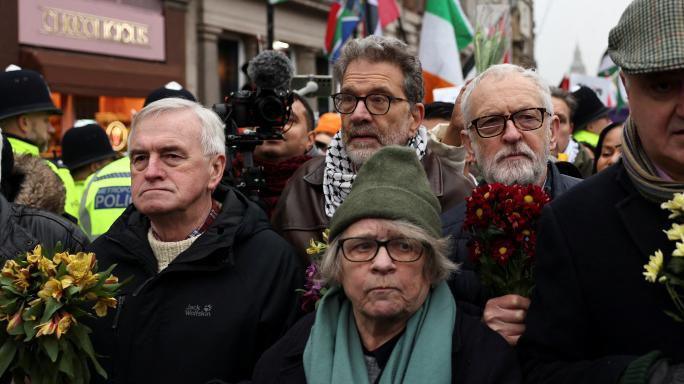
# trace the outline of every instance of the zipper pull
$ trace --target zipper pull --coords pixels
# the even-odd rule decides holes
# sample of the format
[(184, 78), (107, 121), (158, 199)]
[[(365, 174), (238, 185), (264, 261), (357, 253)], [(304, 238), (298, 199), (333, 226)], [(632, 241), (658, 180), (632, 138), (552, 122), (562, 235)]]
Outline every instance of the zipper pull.
[(117, 329), (120, 316), (125, 300), (126, 296), (124, 295), (120, 295), (117, 299), (118, 302), (117, 309), (112, 327), (112, 329)]

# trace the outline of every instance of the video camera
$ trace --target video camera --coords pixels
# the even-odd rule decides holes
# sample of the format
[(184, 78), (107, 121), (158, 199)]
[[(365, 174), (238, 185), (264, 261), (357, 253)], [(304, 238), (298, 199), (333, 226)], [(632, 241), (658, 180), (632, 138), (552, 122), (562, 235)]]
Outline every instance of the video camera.
[(282, 139), (282, 128), (288, 121), (293, 98), (292, 94), (288, 91), (274, 89), (258, 88), (256, 91), (243, 90), (233, 93), (227, 97), (225, 103), (215, 104), (212, 108), (226, 124), (226, 136), (227, 142), (232, 141), (241, 142), (245, 139), (262, 141), (254, 145), (262, 144), (263, 140), (273, 140)]
[(289, 120), (292, 105), (294, 98), (289, 88), (294, 69), (293, 65), (284, 54), (274, 51), (264, 51), (249, 61), (248, 74), (256, 87), (255, 91), (244, 90), (232, 93), (227, 97), (223, 103), (215, 104), (212, 108), (225, 124), (226, 150), (228, 161), (222, 182), (235, 187), (254, 201), (259, 201), (259, 192), (265, 188), (266, 182), (261, 168), (254, 165), (253, 155), (255, 148), (266, 140), (283, 140), (283, 129)]

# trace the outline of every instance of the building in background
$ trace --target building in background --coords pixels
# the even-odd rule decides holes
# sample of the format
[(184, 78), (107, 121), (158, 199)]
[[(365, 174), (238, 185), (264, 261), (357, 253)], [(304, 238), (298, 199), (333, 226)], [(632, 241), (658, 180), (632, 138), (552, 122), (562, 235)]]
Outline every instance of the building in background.
[[(14, 64), (41, 72), (49, 83), (56, 103), (66, 113), (57, 121), (55, 145), (76, 119), (94, 119), (106, 127), (109, 122), (117, 120), (129, 125), (133, 110), (139, 110), (147, 93), (170, 81), (177, 81), (197, 96), (200, 102), (208, 106), (223, 101), (224, 97), (242, 88), (248, 81), (243, 69), (250, 58), (266, 48), (268, 0), (1, 0), (0, 15), (18, 15), (4, 18), (0, 26), (0, 67)], [(333, 70), (323, 50), (329, 10), (335, 0), (289, 0), (274, 5), (274, 36), (277, 46), (291, 58), (298, 74), (330, 75)], [(474, 26), (477, 4), (505, 4), (511, 8), (512, 62), (529, 67), (534, 65), (533, 0), (461, 0), (462, 7)], [(417, 55), (425, 0), (398, 0), (402, 22), (393, 22), (384, 30), (383, 34), (403, 38)], [(328, 98), (320, 98), (312, 103), (322, 114), (330, 109)], [(461, 51), (463, 65), (467, 65), (472, 50)]]

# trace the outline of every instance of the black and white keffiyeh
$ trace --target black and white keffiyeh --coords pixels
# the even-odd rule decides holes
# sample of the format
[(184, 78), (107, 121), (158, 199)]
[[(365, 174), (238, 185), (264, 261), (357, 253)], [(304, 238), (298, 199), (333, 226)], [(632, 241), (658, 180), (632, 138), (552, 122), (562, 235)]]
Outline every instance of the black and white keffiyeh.
[[(341, 136), (343, 132), (339, 131), (331, 141), (326, 154), (323, 187), (325, 202), (325, 212), (328, 217), (332, 217), (336, 210), (342, 203), (351, 190), (352, 184), (356, 176), (353, 165), (348, 156)], [(407, 143), (407, 147), (414, 148), (419, 159), (422, 159), (426, 152), (428, 137), (427, 129), (421, 125), (416, 135)]]

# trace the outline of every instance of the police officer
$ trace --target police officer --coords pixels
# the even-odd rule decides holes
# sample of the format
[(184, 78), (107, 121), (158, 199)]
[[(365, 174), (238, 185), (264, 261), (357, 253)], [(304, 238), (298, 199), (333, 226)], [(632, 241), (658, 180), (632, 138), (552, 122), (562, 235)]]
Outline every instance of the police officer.
[[(78, 213), (79, 223), (91, 240), (106, 232), (131, 202), (130, 183), (130, 160), (127, 156), (110, 163), (86, 179)], [(170, 82), (164, 86), (154, 90), (147, 96), (144, 106), (161, 99), (175, 97), (196, 101), (195, 96), (176, 82)]]
[(78, 212), (82, 195), (86, 185), (86, 179), (91, 175), (113, 161), (117, 158), (117, 154), (112, 147), (105, 131), (98, 124), (91, 120), (80, 120), (69, 130), (65, 134), (62, 140), (62, 161), (69, 170), (74, 180), (76, 194), (78, 198), (75, 202), (74, 211)]
[[(9, 65), (5, 72), (0, 73), (0, 125), (12, 147), (14, 154), (19, 155), (40, 156), (40, 152), (45, 151), (49, 142), (50, 135), (55, 132), (48, 118), (52, 115), (63, 113), (54, 104), (50, 96), (49, 88), (41, 75), (35, 71), (22, 69), (14, 65)], [(59, 176), (66, 189), (65, 212), (75, 217), (78, 213), (75, 209), (78, 198), (75, 194), (73, 179), (67, 169), (58, 167), (48, 160), (47, 165)]]

